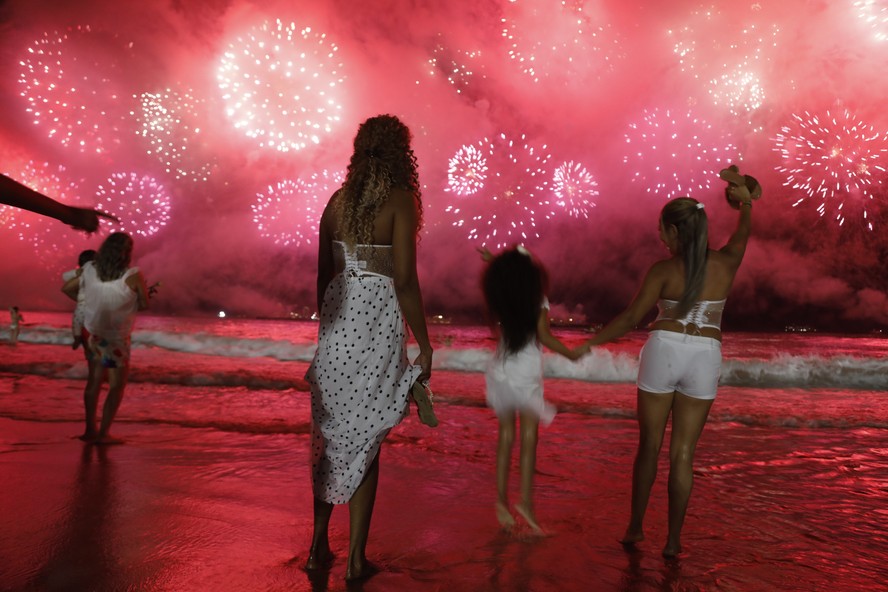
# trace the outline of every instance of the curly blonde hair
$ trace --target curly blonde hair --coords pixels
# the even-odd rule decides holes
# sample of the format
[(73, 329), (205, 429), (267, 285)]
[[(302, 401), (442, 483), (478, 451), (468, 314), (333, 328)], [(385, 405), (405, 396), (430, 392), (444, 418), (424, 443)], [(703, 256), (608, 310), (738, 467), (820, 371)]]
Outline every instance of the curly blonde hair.
[(419, 217), (417, 230), (422, 227), (422, 212), (421, 193), (418, 178), (416, 157), (410, 145), (411, 131), (397, 117), (390, 115), (380, 115), (368, 119), (360, 125), (354, 140), (354, 151), (348, 166), (346, 178), (341, 189), (337, 192), (336, 209), (337, 217), (341, 222), (340, 233), (347, 244), (371, 244), (374, 220), (393, 188), (402, 189), (412, 194), (417, 204)]

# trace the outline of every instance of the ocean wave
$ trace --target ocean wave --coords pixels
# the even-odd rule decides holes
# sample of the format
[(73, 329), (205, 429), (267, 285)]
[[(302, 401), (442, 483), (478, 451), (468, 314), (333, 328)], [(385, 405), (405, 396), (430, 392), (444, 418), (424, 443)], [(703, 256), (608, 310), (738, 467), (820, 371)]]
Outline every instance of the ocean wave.
[[(727, 386), (766, 388), (835, 388), (869, 390), (888, 390), (888, 359), (880, 357), (860, 357), (844, 355), (795, 355), (777, 353), (769, 358), (724, 358), (720, 384)], [(310, 362), (316, 349), (315, 343), (297, 343), (285, 340), (221, 336), (207, 333), (182, 333), (158, 331), (134, 331), (133, 348), (155, 348), (171, 352), (219, 357), (230, 360), (264, 358), (280, 361)], [(637, 355), (597, 348), (576, 363), (556, 354), (548, 353), (544, 356), (544, 376), (594, 383), (634, 383), (638, 369)], [(144, 371), (138, 380), (208, 386), (242, 386), (273, 389), (304, 388), (304, 382), (283, 377), (264, 377), (260, 374), (242, 370), (250, 364), (224, 363), (212, 372), (196, 373), (186, 372), (166, 374), (161, 370), (148, 376)], [(483, 373), (494, 352), (485, 348), (461, 348), (439, 347), (435, 353), (435, 370), (474, 373)], [(0, 370), (11, 372), (70, 378), (72, 373), (80, 372), (68, 364), (43, 362), (35, 364), (11, 366), (0, 362)], [(67, 345), (71, 342), (70, 330), (39, 325), (30, 327), (25, 340), (31, 343)], [(412, 357), (418, 354), (418, 349), (411, 347), (408, 354)]]

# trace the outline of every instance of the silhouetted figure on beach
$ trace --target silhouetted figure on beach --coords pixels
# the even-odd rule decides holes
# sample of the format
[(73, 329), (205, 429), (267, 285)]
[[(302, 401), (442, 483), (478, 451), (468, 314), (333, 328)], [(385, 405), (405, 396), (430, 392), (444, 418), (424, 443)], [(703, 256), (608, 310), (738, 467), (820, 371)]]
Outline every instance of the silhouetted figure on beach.
[(10, 309), (10, 342), (12, 346), (16, 346), (20, 333), (21, 325), (24, 321), (24, 317), (20, 313), (18, 306), (12, 306)]
[[(85, 432), (79, 437), (86, 442), (100, 444), (114, 444), (122, 442), (110, 434), (110, 428), (123, 397), (128, 377), (130, 362), (130, 340), (136, 312), (148, 308), (149, 299), (145, 279), (137, 267), (130, 267), (134, 242), (127, 233), (117, 232), (107, 237), (98, 250), (95, 260), (85, 264), (80, 274), (66, 282), (61, 290), (76, 302), (79, 292), (84, 291), (84, 344), (89, 362), (89, 374), (84, 392)], [(100, 427), (96, 428), (98, 401), (102, 385), (107, 377), (110, 389), (104, 403)]]
[(68, 206), (39, 193), (5, 175), (0, 174), (0, 203), (23, 209), (56, 219), (76, 229), (92, 233), (98, 230), (100, 218), (117, 221), (116, 217), (101, 211), (93, 209)]
[[(370, 577), (376, 570), (367, 560), (365, 552), (378, 481), (380, 447), (388, 432), (408, 414), (408, 397), (414, 384), (431, 376), (432, 355), (416, 267), (416, 241), (422, 222), (421, 193), (409, 129), (393, 115), (379, 115), (360, 124), (344, 184), (327, 203), (320, 225), (317, 289), (320, 320), (317, 351), (306, 376), (312, 395), (312, 478), (314, 498), (314, 527), (306, 570), (328, 568), (333, 560), (328, 538), (328, 527), (334, 504), (349, 503), (350, 529), (349, 553), (345, 573), (347, 581)], [(405, 319), (421, 350), (412, 365), (407, 358), (407, 329)], [(420, 420), (437, 422), (422, 388), (414, 389), (425, 410)]]
[(688, 197), (672, 199), (661, 209), (659, 236), (672, 256), (656, 263), (649, 269), (638, 292), (629, 306), (589, 341), (590, 345), (599, 345), (620, 337), (637, 326), (645, 315), (656, 305), (659, 312), (640, 357), (637, 385), (637, 415), (639, 427), (639, 445), (634, 464), (630, 521), (622, 540), (628, 546), (644, 540), (643, 521), (657, 470), (658, 457), (668, 419), (672, 414), (672, 428), (669, 448), (670, 464), (668, 483), (669, 508), (667, 541), (662, 553), (669, 558), (681, 553), (680, 536), (692, 487), (694, 452), (716, 394), (721, 365), (721, 320), (723, 308), (744, 255), (751, 230), (752, 200), (760, 196), (761, 188), (752, 177), (740, 175), (735, 166), (719, 173), (729, 184), (725, 194), (730, 205), (740, 211), (737, 227), (725, 246), (718, 250), (709, 249), (708, 222), (704, 204)]
[(497, 498), (495, 509), (498, 521), (505, 528), (512, 528), (516, 522), (509, 509), (508, 496), (509, 471), (515, 434), (516, 415), (520, 422), (520, 502), (514, 506), (515, 510), (527, 523), (535, 534), (545, 534), (536, 519), (533, 507), (532, 493), (539, 422), (548, 425), (555, 416), (555, 408), (546, 402), (543, 395), (543, 369), (542, 346), (575, 361), (590, 349), (587, 344), (571, 350), (551, 333), (549, 321), (549, 303), (546, 295), (548, 279), (545, 268), (521, 245), (493, 257), (486, 249), (481, 249), (482, 257), (489, 262), (483, 274), (482, 285), (489, 319), (498, 336), (498, 350), (485, 371), (487, 405), (494, 410), (499, 421), (496, 470)]

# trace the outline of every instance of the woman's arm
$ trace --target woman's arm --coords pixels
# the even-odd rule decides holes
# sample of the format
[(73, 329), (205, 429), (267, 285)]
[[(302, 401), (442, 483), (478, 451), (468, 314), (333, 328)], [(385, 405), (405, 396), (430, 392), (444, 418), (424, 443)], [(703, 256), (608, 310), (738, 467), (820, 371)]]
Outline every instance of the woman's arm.
[(72, 300), (76, 302), (80, 286), (80, 274), (78, 274), (66, 281), (62, 286), (61, 291)]
[(662, 291), (666, 276), (664, 267), (669, 261), (660, 261), (652, 266), (647, 273), (637, 294), (627, 308), (619, 314), (587, 343), (592, 346), (601, 345), (618, 338), (637, 327), (644, 317), (655, 305)]
[(92, 233), (98, 229), (100, 218), (104, 218), (119, 221), (116, 217), (98, 210), (68, 206), (39, 193), (5, 175), (0, 175), (0, 202), (56, 219), (77, 229)]
[(726, 244), (718, 251), (728, 257), (735, 269), (739, 267), (744, 255), (751, 232), (751, 212), (753, 204), (749, 189), (744, 185), (731, 185), (727, 191), (730, 198), (738, 202), (739, 215), (737, 227)]
[(584, 344), (573, 349), (570, 349), (551, 333), (549, 320), (548, 309), (544, 308), (540, 312), (537, 328), (537, 336), (540, 343), (549, 349), (566, 357), (572, 360), (577, 360), (584, 354), (589, 352), (589, 344)]
[(146, 310), (149, 306), (149, 300), (147, 284), (145, 279), (141, 272), (139, 271), (126, 278), (126, 284), (137, 294), (137, 310), (141, 311)]
[(394, 264), (394, 285), (398, 301), (403, 314), (420, 348), (420, 354), (416, 361), (423, 368), (419, 380), (426, 380), (431, 376), (432, 349), (428, 335), (424, 307), (416, 267), (416, 241), (418, 230), (418, 219), (417, 204), (413, 195), (403, 190), (393, 190), (391, 198), (394, 206), (392, 245)]

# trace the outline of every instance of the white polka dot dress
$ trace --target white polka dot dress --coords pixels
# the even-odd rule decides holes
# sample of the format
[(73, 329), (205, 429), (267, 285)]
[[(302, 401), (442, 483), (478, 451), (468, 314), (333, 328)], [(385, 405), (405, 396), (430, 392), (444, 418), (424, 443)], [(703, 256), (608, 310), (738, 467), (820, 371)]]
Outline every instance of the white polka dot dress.
[(338, 274), (332, 280), (325, 293), (321, 313), (317, 351), (306, 375), (312, 394), (312, 472), (314, 496), (324, 501), (339, 504), (348, 502), (374, 459), (385, 436), (408, 412), (408, 391), (422, 370), (409, 363), (406, 350), (407, 328), (396, 297), (392, 276), (391, 246), (359, 245), (349, 252), (343, 243), (335, 241), (333, 245)]

